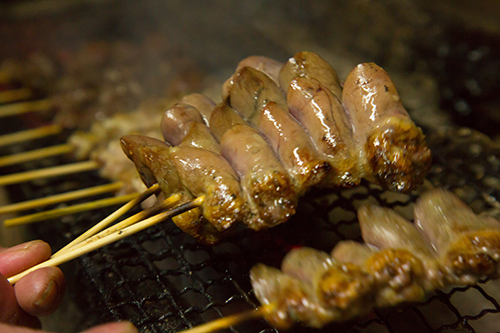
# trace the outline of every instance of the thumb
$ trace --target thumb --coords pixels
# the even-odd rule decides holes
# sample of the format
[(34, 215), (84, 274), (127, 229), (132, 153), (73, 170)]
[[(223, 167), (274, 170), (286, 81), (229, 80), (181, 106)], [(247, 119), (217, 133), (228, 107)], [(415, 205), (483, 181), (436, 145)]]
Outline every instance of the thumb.
[(138, 331), (131, 322), (117, 322), (115, 323), (110, 323), (94, 327), (81, 333), (138, 333)]

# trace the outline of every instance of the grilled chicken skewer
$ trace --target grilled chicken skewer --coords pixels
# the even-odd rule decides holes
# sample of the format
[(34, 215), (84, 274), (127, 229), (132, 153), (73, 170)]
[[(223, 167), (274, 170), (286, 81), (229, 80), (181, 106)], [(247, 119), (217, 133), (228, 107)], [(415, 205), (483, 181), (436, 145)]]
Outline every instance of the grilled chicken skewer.
[(415, 207), (415, 225), (405, 220), (392, 210), (373, 206), (363, 207), (357, 212), (365, 244), (349, 241), (343, 241), (337, 244), (331, 254), (307, 248), (293, 249), (283, 260), (281, 270), (259, 264), (252, 268), (250, 275), (255, 294), (267, 310), (262, 314), (274, 327), (288, 327), (298, 320), (306, 326), (321, 327), (331, 321), (344, 321), (359, 315), (365, 314), (375, 307), (393, 306), (405, 302), (422, 301), (427, 293), (438, 288), (460, 284), (473, 284), (483, 277), (498, 278), (500, 235), (500, 222), (475, 215), (466, 205), (450, 192), (436, 189), (422, 195)]
[[(412, 181), (393, 179), (389, 183), (379, 182), (390, 177), (383, 169), (380, 175), (372, 175), (367, 168), (365, 147), (357, 142), (366, 129), (379, 124), (370, 120), (366, 110), (356, 110), (356, 122), (344, 108), (339, 98), (341, 91), (337, 75), (328, 63), (313, 53), (305, 52), (296, 55), (278, 71), (279, 63), (265, 57), (251, 57), (242, 61), (234, 75), (223, 86), (223, 103), (217, 105), (206, 97), (198, 94), (188, 95), (165, 112), (160, 126), (166, 143), (143, 137), (126, 136), (122, 140), (122, 149), (135, 164), (147, 186), (158, 182), (167, 197), (179, 190), (188, 200), (203, 194), (207, 195), (206, 203), (200, 209), (175, 218), (175, 223), (202, 242), (213, 243), (236, 224), (243, 221), (250, 229), (259, 230), (285, 222), (294, 214), (298, 199), (312, 186), (331, 187), (356, 185), (365, 177), (400, 191), (409, 191), (419, 182), (428, 167), (428, 150), (423, 139), (412, 147), (418, 150), (402, 151), (404, 158), (414, 159), (419, 171), (412, 170)], [(411, 121), (404, 110), (396, 113), (391, 109), (378, 111), (381, 121), (392, 118), (410, 125), (415, 132), (421, 133)], [(389, 78), (373, 72), (375, 101), (386, 107), (387, 96), (378, 96), (379, 81), (388, 86), (392, 84)], [(357, 92), (358, 87), (352, 85), (343, 89), (349, 105), (357, 106), (364, 97)], [(263, 68), (268, 74), (255, 69)], [(391, 108), (403, 106), (389, 104)], [(394, 149), (386, 142), (388, 150)], [(361, 129), (359, 122), (366, 126)], [(389, 171), (398, 170), (396, 166)]]

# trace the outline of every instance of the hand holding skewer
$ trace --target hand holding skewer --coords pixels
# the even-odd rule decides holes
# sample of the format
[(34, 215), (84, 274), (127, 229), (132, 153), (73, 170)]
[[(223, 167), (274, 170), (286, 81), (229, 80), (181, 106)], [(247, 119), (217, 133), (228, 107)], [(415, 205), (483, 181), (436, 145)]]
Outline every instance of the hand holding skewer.
[[(61, 304), (65, 290), (65, 279), (60, 269), (55, 267), (48, 267), (37, 270), (19, 280), (14, 287), (3, 277), (15, 274), (31, 266), (49, 258), (51, 250), (48, 244), (40, 240), (36, 240), (9, 248), (0, 249), (0, 333), (29, 333), (34, 331), (28, 328), (41, 328), (40, 322), (37, 317), (45, 316), (54, 312)], [(128, 322), (101, 325), (85, 332), (89, 333), (133, 333), (138, 331)]]

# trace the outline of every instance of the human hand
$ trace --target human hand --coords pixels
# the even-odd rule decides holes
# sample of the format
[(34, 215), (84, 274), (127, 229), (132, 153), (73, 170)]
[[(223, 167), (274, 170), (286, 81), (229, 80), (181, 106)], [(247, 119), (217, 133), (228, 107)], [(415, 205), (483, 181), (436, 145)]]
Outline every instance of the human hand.
[[(0, 248), (0, 333), (21, 333), (42, 332), (31, 329), (41, 327), (40, 322), (37, 317), (46, 316), (54, 312), (61, 303), (65, 292), (65, 282), (64, 275), (58, 267), (48, 267), (39, 269), (25, 276), (12, 286), (5, 277), (12, 276), (48, 259), (51, 255), (51, 250), (48, 244), (40, 240), (36, 240), (9, 248)], [(127, 322), (101, 325), (84, 332), (87, 333), (133, 333), (137, 332), (133, 325)]]

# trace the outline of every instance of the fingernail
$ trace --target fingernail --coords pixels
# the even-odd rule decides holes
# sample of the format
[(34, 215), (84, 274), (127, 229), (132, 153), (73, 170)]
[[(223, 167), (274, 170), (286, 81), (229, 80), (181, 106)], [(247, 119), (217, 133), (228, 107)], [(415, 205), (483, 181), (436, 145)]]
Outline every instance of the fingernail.
[(47, 308), (55, 301), (58, 296), (59, 287), (57, 282), (53, 280), (50, 280), (47, 285), (45, 289), (41, 294), (34, 304), (37, 308), (46, 310), (45, 309)]

